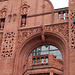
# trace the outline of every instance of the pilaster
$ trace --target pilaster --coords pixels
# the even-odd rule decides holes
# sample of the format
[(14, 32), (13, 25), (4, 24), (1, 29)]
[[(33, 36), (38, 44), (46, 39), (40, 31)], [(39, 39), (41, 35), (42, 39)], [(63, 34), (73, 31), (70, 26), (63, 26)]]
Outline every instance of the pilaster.
[(75, 16), (75, 0), (69, 0), (69, 64), (70, 62), (69, 69), (70, 67), (69, 71), (70, 69), (69, 73), (70, 72), (69, 74), (71, 75), (75, 75), (75, 59), (74, 61), (75, 57), (75, 26), (74, 22)]

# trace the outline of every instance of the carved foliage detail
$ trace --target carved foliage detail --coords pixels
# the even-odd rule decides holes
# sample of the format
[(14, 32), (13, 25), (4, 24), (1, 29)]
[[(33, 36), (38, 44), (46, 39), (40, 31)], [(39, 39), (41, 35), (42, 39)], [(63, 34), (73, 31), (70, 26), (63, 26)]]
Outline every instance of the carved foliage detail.
[(38, 32), (40, 33), (41, 32), (41, 28), (34, 28), (32, 29), (28, 29), (19, 31), (18, 36), (19, 40), (18, 38), (18, 43), (20, 43), (25, 39), (31, 35), (32, 35)]
[(2, 55), (4, 57), (11, 57), (13, 53), (14, 44), (14, 40), (15, 34), (14, 32), (8, 32), (10, 33), (5, 33), (3, 42)]
[(66, 24), (61, 24), (59, 25), (55, 25), (47, 26), (45, 27), (45, 31), (55, 32), (56, 33), (60, 34), (62, 36), (63, 35), (67, 41), (69, 41), (68, 37), (69, 39), (69, 34), (68, 25)]
[[(44, 28), (44, 32), (48, 31), (49, 32), (54, 32), (62, 36), (64, 36), (64, 37), (67, 41), (68, 43), (69, 39), (69, 34), (68, 25), (67, 24), (61, 25), (63, 24), (59, 25), (53, 25), (45, 26)], [(37, 28), (33, 28), (24, 30), (19, 30), (18, 37), (18, 44), (20, 44), (24, 41), (23, 40), (34, 34), (39, 33), (41, 33), (41, 27)], [(18, 45), (18, 46), (19, 46), (20, 45)]]
[(70, 24), (71, 36), (71, 49), (74, 50), (75, 50), (75, 24), (74, 26), (73, 22), (75, 18), (75, 12), (74, 11), (70, 11), (72, 12), (70, 15), (70, 19), (71, 23)]
[(68, 40), (69, 36), (69, 30), (68, 25), (59, 25), (59, 33), (63, 34), (66, 40), (69, 41), (69, 38)]

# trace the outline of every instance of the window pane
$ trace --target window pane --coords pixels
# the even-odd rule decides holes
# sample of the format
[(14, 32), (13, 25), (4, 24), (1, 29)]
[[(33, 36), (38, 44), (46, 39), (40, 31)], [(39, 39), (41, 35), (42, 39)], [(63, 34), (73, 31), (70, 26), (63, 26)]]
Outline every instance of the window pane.
[(38, 57), (37, 62), (38, 63), (40, 63), (40, 59)]
[(58, 56), (55, 58), (59, 59), (62, 59), (62, 56)]
[(50, 46), (50, 50), (54, 50), (58, 49), (58, 48), (54, 46)]
[(42, 58), (41, 61), (41, 63), (44, 63), (44, 58)]
[(48, 57), (46, 57), (46, 62), (48, 62)]
[(40, 51), (41, 49), (41, 47), (39, 47), (38, 46), (37, 51)]
[(48, 54), (52, 54), (58, 57), (55, 57), (61, 59), (62, 59), (62, 55), (59, 49), (56, 47), (52, 45), (43, 45), (41, 46), (40, 46), (35, 49), (31, 52), (29, 56), (33, 56), (42, 55)]
[(47, 46), (42, 46), (42, 51), (44, 51), (48, 50), (49, 46), (45, 45)]
[(44, 52), (46, 51), (42, 52), (41, 51), (41, 55), (49, 54), (49, 52), (48, 51)]
[(35, 56), (35, 53), (32, 53), (33, 56)]

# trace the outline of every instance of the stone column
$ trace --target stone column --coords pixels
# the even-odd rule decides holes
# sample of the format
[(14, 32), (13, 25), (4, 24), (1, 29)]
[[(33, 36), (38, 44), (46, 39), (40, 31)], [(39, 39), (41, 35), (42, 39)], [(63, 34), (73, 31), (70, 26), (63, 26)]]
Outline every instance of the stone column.
[(63, 12), (61, 10), (61, 21), (63, 21)]
[(68, 11), (65, 11), (65, 20), (68, 21)]

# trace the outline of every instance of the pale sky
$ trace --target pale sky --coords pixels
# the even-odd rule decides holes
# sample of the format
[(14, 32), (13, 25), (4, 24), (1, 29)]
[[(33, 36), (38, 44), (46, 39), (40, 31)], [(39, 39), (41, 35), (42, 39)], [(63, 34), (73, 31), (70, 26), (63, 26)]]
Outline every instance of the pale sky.
[(54, 7), (54, 9), (62, 8), (67, 7), (68, 7), (69, 0), (50, 0), (52, 3)]

